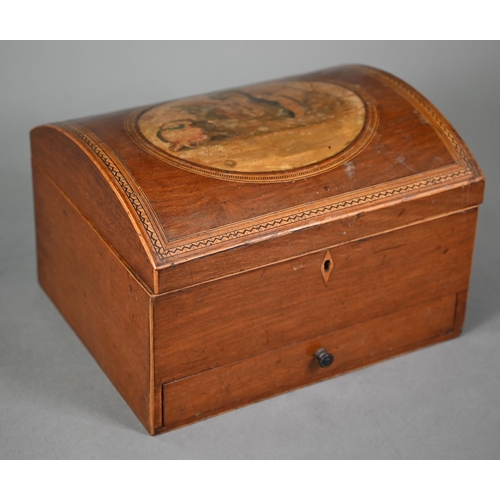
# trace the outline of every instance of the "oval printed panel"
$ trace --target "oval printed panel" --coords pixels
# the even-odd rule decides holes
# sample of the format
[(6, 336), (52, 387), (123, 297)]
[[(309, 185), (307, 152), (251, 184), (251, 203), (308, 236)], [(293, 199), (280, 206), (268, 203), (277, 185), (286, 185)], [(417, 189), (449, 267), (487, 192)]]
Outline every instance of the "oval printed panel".
[(141, 112), (128, 127), (134, 138), (141, 146), (175, 166), (201, 174), (225, 179), (252, 182), (271, 182), (291, 180), (316, 174), (340, 165), (366, 144), (373, 133), (374, 127), (366, 127), (368, 108), (358, 94), (351, 90), (331, 83), (303, 81), (281, 81), (225, 91), (164, 103)]

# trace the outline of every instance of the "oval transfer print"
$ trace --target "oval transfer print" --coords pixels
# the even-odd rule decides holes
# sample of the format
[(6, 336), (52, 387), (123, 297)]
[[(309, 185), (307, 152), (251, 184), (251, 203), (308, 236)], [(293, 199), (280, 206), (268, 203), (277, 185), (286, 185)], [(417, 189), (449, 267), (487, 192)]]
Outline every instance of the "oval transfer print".
[[(305, 177), (333, 168), (347, 159), (342, 157), (337, 161), (325, 161), (347, 149), (361, 135), (366, 117), (365, 104), (355, 92), (341, 86), (329, 83), (301, 81), (283, 81), (230, 90), (164, 103), (149, 109), (138, 116), (135, 126), (143, 137), (138, 141), (144, 148), (144, 139), (155, 147), (147, 150), (176, 166), (208, 176), (251, 182), (270, 182)], [(357, 147), (363, 147), (369, 138)]]

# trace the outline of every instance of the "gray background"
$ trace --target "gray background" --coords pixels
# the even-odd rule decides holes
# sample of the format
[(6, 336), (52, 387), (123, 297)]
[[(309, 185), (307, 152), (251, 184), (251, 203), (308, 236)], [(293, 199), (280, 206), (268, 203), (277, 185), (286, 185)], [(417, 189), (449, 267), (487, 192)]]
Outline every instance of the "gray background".
[[(500, 458), (500, 174), (496, 164), (500, 155), (500, 43), (459, 42), (107, 42), (0, 42), (0, 458)], [(37, 284), (28, 131), (38, 124), (84, 116), (321, 69), (347, 62), (368, 64), (390, 71), (417, 88), (443, 112), (466, 141), (487, 176), (486, 202), (481, 206), (465, 329), (459, 338), (153, 438), (144, 429)]]

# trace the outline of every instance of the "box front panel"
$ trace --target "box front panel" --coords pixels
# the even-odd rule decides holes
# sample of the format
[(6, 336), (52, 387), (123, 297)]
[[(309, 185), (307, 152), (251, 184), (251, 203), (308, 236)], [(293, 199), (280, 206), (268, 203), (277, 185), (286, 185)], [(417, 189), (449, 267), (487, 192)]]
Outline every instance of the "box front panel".
[(336, 247), (277, 264), (157, 297), (154, 305), (155, 353), (155, 385), (162, 384), (264, 353), (268, 351), (364, 322), (433, 300), (466, 291), (468, 286), (477, 210), (473, 209)]
[[(454, 328), (456, 296), (453, 295), (336, 331), (332, 333), (270, 351), (259, 355), (170, 383), (163, 386), (163, 427), (167, 430), (298, 387), (322, 380), (377, 361), (432, 343), (451, 338), (458, 333)], [(333, 365), (321, 369), (314, 355), (321, 347), (334, 356)]]

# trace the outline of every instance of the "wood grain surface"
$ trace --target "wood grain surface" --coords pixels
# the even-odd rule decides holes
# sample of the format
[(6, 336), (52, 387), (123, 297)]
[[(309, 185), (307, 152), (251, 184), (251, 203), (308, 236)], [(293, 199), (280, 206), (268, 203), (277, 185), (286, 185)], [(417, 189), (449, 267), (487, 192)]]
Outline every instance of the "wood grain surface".
[(155, 298), (155, 363), (156, 383), (164, 383), (289, 344), (403, 309), (415, 304), (467, 290), (471, 265), (477, 209), (467, 211), (330, 249), (333, 268), (326, 287), (321, 272), (326, 251), (316, 252), (305, 256)]
[(149, 315), (150, 297), (147, 291), (127, 269), (122, 262), (48, 177), (35, 166), (33, 172), (36, 214), (38, 271), (40, 284), (145, 427), (153, 433), (152, 368)]
[(358, 90), (366, 93), (376, 102), (379, 115), (379, 122), (373, 138), (351, 163), (315, 176), (293, 182), (267, 183), (247, 183), (224, 181), (187, 172), (166, 161), (146, 152), (134, 142), (124, 125), (129, 116), (136, 116), (132, 111), (78, 121), (119, 154), (143, 194), (151, 203), (169, 242), (181, 242), (204, 232), (211, 234), (220, 228), (261, 217), (268, 219), (273, 214), (307, 204), (317, 203), (324, 204), (333, 197), (455, 164), (456, 156), (438, 134), (437, 127), (431, 117), (427, 118), (409, 99), (392, 89), (389, 82), (382, 81), (375, 75), (357, 67), (348, 67), (327, 72), (303, 76), (304, 82), (309, 80), (358, 86)]
[[(457, 335), (454, 330), (456, 294), (434, 301), (425, 303), (305, 341), (272, 350), (245, 360), (201, 373), (163, 386), (163, 428), (156, 431), (161, 432), (278, 394), (288, 390), (322, 380), (426, 345), (451, 338)], [(335, 360), (329, 368), (320, 368), (313, 354), (321, 347), (334, 355)], [(330, 396), (325, 392), (325, 398)]]
[[(51, 169), (68, 170), (69, 178), (73, 168), (97, 169), (112, 189), (106, 200), (96, 191), (94, 204), (102, 205), (101, 212), (89, 213), (90, 220), (105, 218), (111, 196), (116, 196), (126, 211), (156, 272), (150, 277), (147, 271), (141, 277), (156, 294), (166, 290), (159, 285), (170, 281), (169, 274), (180, 264), (322, 224), (369, 211), (382, 202), (394, 205), (432, 191), (436, 193), (482, 181), (482, 174), (463, 142), (443, 116), (415, 90), (391, 75), (367, 67), (346, 66), (273, 83), (279, 85), (312, 81), (354, 89), (365, 104), (367, 110), (376, 109), (376, 119), (369, 119), (364, 126), (370, 129), (371, 139), (351, 158), (345, 157), (337, 168), (303, 179), (287, 182), (238, 182), (209, 177), (179, 168), (174, 162), (154, 154), (137, 143), (132, 134), (136, 118), (151, 107), (143, 107), (107, 115), (51, 125), (51, 131), (37, 130), (34, 138), (41, 136), (33, 156), (67, 193), (70, 189)], [(93, 167), (80, 165), (72, 151), (67, 168), (62, 165), (61, 158), (47, 145), (55, 141), (43, 134), (63, 135), (79, 149), (78, 155), (86, 155)], [(134, 252), (126, 249), (134, 243), (110, 234), (107, 238), (135, 271), (142, 269)], [(445, 204), (436, 208), (436, 213), (447, 213)], [(85, 189), (86, 197), (93, 198), (92, 189)], [(99, 232), (105, 236), (105, 228), (98, 226)], [(389, 220), (385, 230), (392, 229)]]
[[(344, 66), (263, 85), (39, 127), (31, 133), (37, 236), (38, 272), (42, 286), (150, 433), (162, 432), (276, 394), (458, 335), (464, 319), (477, 216), (484, 190), (484, 176), (463, 141), (449, 123), (423, 96), (396, 77), (370, 67)], [(318, 369), (312, 354), (321, 347), (331, 350), (336, 360), (330, 369)]]
[(200, 283), (206, 282), (285, 260), (343, 244), (438, 218), (445, 214), (458, 212), (469, 207), (477, 206), (483, 201), (484, 179), (479, 179), (473, 182), (469, 181), (445, 190), (422, 189), (418, 194), (402, 196), (398, 203), (389, 203), (383, 200), (378, 203), (373, 203), (369, 209), (349, 209), (333, 218), (326, 218), (316, 225), (287, 233), (276, 230), (269, 238), (191, 260), (187, 260), (171, 267), (158, 270), (158, 289), (160, 293), (178, 290)]
[(32, 164), (43, 170), (72, 202), (85, 219), (89, 221), (96, 230), (119, 254), (150, 289), (154, 289), (154, 275), (152, 258), (147, 251), (147, 247), (140, 236), (139, 226), (134, 224), (130, 213), (132, 209), (125, 204), (120, 196), (117, 196), (112, 180), (101, 167), (99, 160), (88, 155), (85, 149), (70, 136), (61, 133), (60, 129), (50, 126), (44, 126), (35, 128), (31, 133)]

